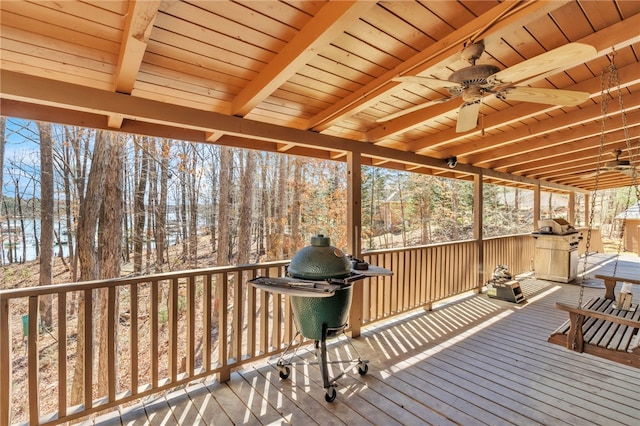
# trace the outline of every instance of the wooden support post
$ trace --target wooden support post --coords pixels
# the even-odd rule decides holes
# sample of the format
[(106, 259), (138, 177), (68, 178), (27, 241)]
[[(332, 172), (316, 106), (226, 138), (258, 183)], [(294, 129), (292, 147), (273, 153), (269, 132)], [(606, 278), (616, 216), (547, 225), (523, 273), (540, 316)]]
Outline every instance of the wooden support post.
[(574, 192), (570, 192), (569, 194), (568, 207), (568, 221), (570, 224), (575, 226), (576, 218), (575, 211), (576, 193)]
[(476, 264), (477, 262), (478, 284), (476, 290), (480, 294), (484, 285), (484, 265), (483, 222), (483, 177), (482, 172), (474, 176), (474, 238), (477, 243), (477, 257)]
[[(361, 188), (362, 184), (361, 169), (361, 157), (360, 153), (352, 152), (347, 152), (347, 206), (348, 252), (356, 258), (361, 258)], [(369, 285), (367, 283), (360, 281), (353, 284), (352, 306), (350, 312), (350, 324), (351, 332), (353, 337), (358, 337), (361, 332), (364, 303), (364, 285)]]
[(538, 225), (538, 220), (540, 219), (541, 215), (541, 187), (539, 182), (534, 189), (534, 209), (533, 214), (534, 224), (533, 224), (535, 229), (537, 229)]

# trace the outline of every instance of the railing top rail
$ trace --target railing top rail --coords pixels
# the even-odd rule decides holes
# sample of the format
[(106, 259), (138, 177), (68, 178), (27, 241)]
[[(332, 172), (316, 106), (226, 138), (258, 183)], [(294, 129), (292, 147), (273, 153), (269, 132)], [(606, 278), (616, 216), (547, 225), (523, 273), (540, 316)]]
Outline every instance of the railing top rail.
[(441, 246), (448, 246), (464, 244), (472, 243), (478, 240), (474, 239), (469, 239), (465, 240), (461, 240), (429, 244), (406, 247), (384, 249), (368, 250), (363, 252), (362, 255), (380, 254), (398, 252), (413, 250), (417, 250)]
[(154, 282), (182, 278), (220, 274), (254, 270), (275, 267), (281, 267), (289, 263), (287, 259), (286, 261), (278, 261), (255, 264), (245, 264), (229, 266), (214, 267), (153, 274), (131, 277), (125, 277), (102, 280), (85, 281), (72, 283), (56, 284), (34, 287), (8, 289), (0, 290), (0, 300), (7, 300), (11, 299), (74, 291), (78, 291), (121, 286), (149, 282)]

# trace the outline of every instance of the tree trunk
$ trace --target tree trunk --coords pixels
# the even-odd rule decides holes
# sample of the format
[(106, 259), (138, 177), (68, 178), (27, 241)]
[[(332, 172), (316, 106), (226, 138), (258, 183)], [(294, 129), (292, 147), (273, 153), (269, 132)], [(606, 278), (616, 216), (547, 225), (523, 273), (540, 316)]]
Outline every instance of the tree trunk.
[(164, 256), (164, 251), (166, 244), (166, 234), (167, 236), (166, 222), (168, 190), (169, 170), (169, 159), (171, 146), (169, 140), (163, 139), (162, 142), (160, 168), (160, 187), (159, 202), (156, 211), (156, 216), (155, 221), (156, 225), (155, 230), (156, 252), (156, 267), (159, 271), (166, 260)]
[(180, 184), (180, 195), (181, 199), (179, 204), (180, 208), (180, 233), (182, 240), (182, 261), (184, 262), (188, 260), (188, 234), (187, 211), (187, 178), (185, 174), (186, 162), (186, 142), (183, 142), (181, 149), (182, 151), (180, 155), (181, 159), (178, 167)]
[(199, 175), (197, 172), (197, 160), (198, 156), (196, 144), (190, 144), (187, 175), (188, 187), (188, 204), (189, 208), (188, 213), (188, 227), (189, 231), (188, 235), (189, 241), (189, 250), (188, 254), (189, 258), (189, 265), (194, 268), (197, 267), (197, 234), (198, 226), (197, 222), (198, 210), (198, 199)]
[[(120, 276), (122, 230), (123, 204), (122, 190), (123, 174), (123, 157), (124, 151), (122, 143), (112, 132), (109, 136), (109, 166), (105, 172), (104, 201), (101, 208), (98, 238), (98, 258), (100, 274), (99, 279), (116, 278)], [(108, 353), (108, 338), (117, 343), (117, 326), (113, 328), (113, 336), (108, 336), (108, 289), (100, 289), (96, 295), (95, 309), (97, 326), (96, 331), (96, 343), (98, 347), (98, 396), (108, 395), (108, 363), (110, 356), (114, 357), (113, 362), (117, 362), (117, 355)], [(118, 294), (116, 290), (115, 303), (115, 310), (116, 326), (118, 323)], [(117, 364), (115, 371), (118, 371)]]
[[(40, 139), (40, 156), (41, 176), (40, 187), (41, 195), (40, 218), (41, 247), (39, 263), (39, 286), (50, 285), (52, 282), (53, 241), (54, 225), (54, 190), (53, 167), (53, 145), (51, 128), (51, 124), (38, 123)], [(39, 306), (41, 321), (44, 326), (48, 328), (52, 327), (52, 295), (39, 297)]]
[(148, 138), (143, 137), (138, 140), (139, 160), (140, 167), (138, 173), (134, 198), (134, 216), (135, 220), (134, 225), (134, 272), (139, 275), (142, 271), (142, 259), (143, 241), (145, 221), (145, 198), (149, 167)]
[[(94, 280), (98, 278), (99, 267), (95, 243), (98, 221), (103, 199), (106, 171), (109, 166), (109, 141), (108, 133), (98, 130), (87, 185), (87, 189), (79, 208), (77, 239), (78, 243), (78, 257), (80, 265), (80, 281)], [(73, 381), (71, 388), (71, 405), (82, 404), (85, 387), (84, 372), (84, 361), (86, 356), (93, 358), (93, 348), (85, 346), (86, 340), (84, 318), (85, 307), (84, 292), (79, 292), (78, 302), (77, 341), (77, 350)]]
[(216, 163), (216, 147), (211, 145), (210, 149), (212, 162), (211, 185), (211, 201), (210, 232), (210, 239), (212, 258), (217, 249), (217, 216), (219, 197), (218, 185), (219, 181), (219, 176), (216, 175), (214, 166), (212, 165)]
[(131, 217), (132, 213), (131, 208), (130, 194), (134, 191), (130, 191), (130, 182), (132, 178), (128, 165), (127, 159), (124, 159), (123, 174), (123, 188), (126, 188), (123, 192), (123, 260), (128, 263), (131, 262), (132, 241), (131, 238), (131, 223), (134, 221)]
[(229, 196), (231, 165), (233, 158), (231, 148), (222, 146), (220, 162), (219, 187), (218, 230), (217, 266), (223, 266), (228, 264), (229, 260), (228, 256), (230, 239), (229, 220), (230, 215)]
[(275, 258), (280, 259), (284, 258), (285, 227), (288, 219), (286, 201), (286, 174), (287, 162), (285, 156), (279, 156), (278, 163), (277, 201), (276, 212), (276, 236), (274, 244)]
[(250, 262), (252, 231), (252, 224), (254, 193), (254, 184), (256, 172), (256, 153), (249, 149), (246, 156), (246, 163), (242, 179), (241, 187), (244, 191), (240, 207), (239, 222), (238, 255), (237, 264), (243, 264)]
[(294, 158), (294, 165), (293, 190), (293, 196), (291, 210), (291, 225), (292, 247), (292, 251), (296, 252), (301, 249), (304, 245), (303, 237), (301, 232), (300, 223), (302, 212), (302, 206), (301, 197), (305, 186), (302, 179), (304, 163), (298, 158)]

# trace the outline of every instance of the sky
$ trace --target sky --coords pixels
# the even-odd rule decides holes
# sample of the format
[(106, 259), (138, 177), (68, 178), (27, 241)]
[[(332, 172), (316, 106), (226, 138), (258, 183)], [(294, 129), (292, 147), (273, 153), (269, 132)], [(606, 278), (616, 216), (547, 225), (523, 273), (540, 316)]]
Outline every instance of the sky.
[[(37, 129), (34, 123), (30, 121), (8, 118), (6, 122), (5, 139), (5, 155), (3, 167), (3, 186), (2, 191), (4, 195), (11, 197), (15, 196), (15, 180), (18, 180), (19, 190), (24, 191), (28, 185), (29, 191), (33, 191), (33, 186), (32, 177), (36, 173), (39, 166), (39, 143)], [(21, 169), (27, 170), (25, 174)]]

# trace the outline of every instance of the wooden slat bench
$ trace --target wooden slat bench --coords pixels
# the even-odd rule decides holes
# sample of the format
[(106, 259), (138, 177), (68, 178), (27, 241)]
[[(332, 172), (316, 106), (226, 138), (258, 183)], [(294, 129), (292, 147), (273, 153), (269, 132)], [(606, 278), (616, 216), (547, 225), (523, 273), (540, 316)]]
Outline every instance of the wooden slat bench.
[(640, 368), (640, 309), (636, 301), (629, 311), (615, 309), (615, 283), (625, 281), (634, 284), (640, 284), (640, 280), (624, 277), (614, 277), (596, 274), (596, 278), (603, 279), (605, 284), (605, 297), (596, 297), (589, 300), (580, 308), (562, 303), (556, 303), (556, 308), (569, 312), (569, 319), (552, 333), (548, 340), (549, 342), (562, 345), (574, 351), (587, 353)]

